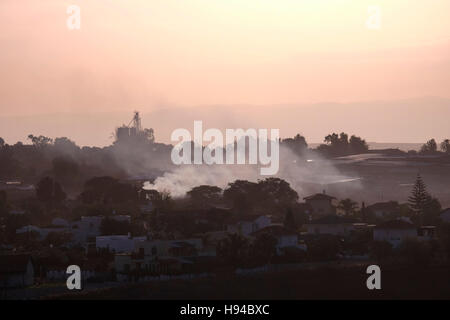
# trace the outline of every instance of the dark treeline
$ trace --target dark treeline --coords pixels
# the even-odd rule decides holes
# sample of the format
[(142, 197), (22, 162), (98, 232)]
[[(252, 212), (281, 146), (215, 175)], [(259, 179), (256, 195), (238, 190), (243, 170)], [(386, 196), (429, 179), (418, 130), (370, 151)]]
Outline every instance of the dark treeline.
[(0, 137), (0, 181), (15, 180), (27, 183), (34, 184), (46, 176), (52, 177), (68, 191), (73, 192), (79, 192), (86, 181), (92, 177), (101, 176), (111, 176), (121, 179), (135, 177), (141, 175), (145, 177), (154, 176), (161, 173), (160, 169), (170, 166), (170, 154), (171, 146), (153, 142), (152, 140), (142, 141), (133, 144), (129, 143), (115, 143), (110, 146), (101, 148), (97, 147), (79, 147), (73, 141), (64, 137), (53, 140), (47, 137), (29, 135), (30, 144), (17, 143), (13, 145), (7, 145)]
[[(154, 142), (153, 134), (134, 141), (129, 140), (125, 142), (115, 141), (112, 145), (101, 148), (97, 147), (80, 147), (68, 138), (64, 137), (53, 139), (41, 135), (35, 136), (30, 134), (28, 138), (30, 144), (17, 143), (13, 145), (7, 145), (0, 137), (0, 181), (16, 180), (31, 184), (35, 184), (46, 176), (51, 177), (60, 184), (69, 195), (78, 194), (86, 181), (94, 177), (109, 176), (119, 179), (152, 179), (173, 168), (170, 156), (172, 145), (163, 144)], [(301, 157), (305, 156), (307, 152), (326, 157), (337, 157), (365, 153), (370, 151), (366, 141), (360, 137), (343, 133), (333, 133), (326, 136), (323, 143), (315, 149), (308, 148), (308, 144), (305, 138), (299, 134), (293, 137), (281, 140), (281, 144), (292, 150), (295, 154)], [(449, 139), (444, 140), (440, 145), (441, 152), (438, 151), (438, 144), (432, 139), (425, 143), (419, 152), (414, 151), (404, 152), (397, 150), (397, 153), (408, 155), (437, 155), (450, 154), (450, 144)]]
[(324, 139), (324, 144), (319, 145), (316, 149), (308, 149), (308, 144), (306, 140), (302, 135), (298, 134), (293, 138), (288, 138), (281, 141), (282, 145), (286, 146), (299, 155), (303, 155), (306, 151), (315, 152), (324, 157), (334, 157), (343, 156), (366, 153), (369, 149), (369, 147), (365, 140), (354, 135), (349, 138), (348, 134), (343, 132), (339, 134), (334, 133), (327, 135)]
[[(353, 155), (366, 153), (369, 152), (369, 147), (365, 139), (354, 135), (349, 136), (346, 132), (341, 132), (340, 134), (334, 133), (327, 135), (324, 139), (324, 143), (319, 145), (316, 149), (308, 148), (308, 144), (306, 140), (302, 135), (298, 134), (293, 138), (282, 139), (281, 143), (293, 150), (297, 155), (302, 155), (307, 151), (316, 152), (322, 156), (327, 158)], [(392, 150), (384, 150), (388, 152), (394, 152), (399, 155), (450, 155), (450, 139), (445, 139), (438, 145), (435, 139), (431, 139), (423, 144), (419, 151), (414, 150), (410, 150), (406, 152), (398, 149)]]

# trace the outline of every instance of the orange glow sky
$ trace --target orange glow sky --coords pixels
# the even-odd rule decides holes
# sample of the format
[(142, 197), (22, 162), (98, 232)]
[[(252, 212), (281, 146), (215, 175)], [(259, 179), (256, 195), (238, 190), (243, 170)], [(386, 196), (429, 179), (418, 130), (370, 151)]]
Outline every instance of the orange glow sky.
[[(9, 116), (64, 112), (124, 111), (138, 109), (148, 112), (169, 106), (234, 105), (244, 104), (269, 106), (284, 103), (348, 102), (378, 100), (391, 100), (432, 96), (450, 99), (450, 0), (146, 0), (0, 0), (0, 116)], [(81, 30), (69, 31), (66, 26), (66, 9), (71, 3), (81, 6)], [(377, 4), (382, 10), (381, 30), (370, 30), (364, 25), (368, 17), (367, 6)]]

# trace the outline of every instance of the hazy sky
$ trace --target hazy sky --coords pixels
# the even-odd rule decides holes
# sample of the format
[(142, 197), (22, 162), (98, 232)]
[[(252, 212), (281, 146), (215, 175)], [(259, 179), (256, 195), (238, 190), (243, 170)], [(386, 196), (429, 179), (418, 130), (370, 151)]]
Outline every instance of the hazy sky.
[[(345, 103), (361, 101), (406, 99), (416, 97), (450, 98), (450, 0), (165, 0), (0, 0), (0, 117), (66, 112), (74, 113), (139, 110), (149, 112), (168, 107), (188, 107), (210, 105), (261, 105), (268, 114), (272, 105), (329, 102)], [(73, 3), (81, 7), (81, 30), (71, 30), (66, 27), (67, 7)], [(381, 28), (375, 31), (366, 27), (369, 5), (378, 5), (381, 10)], [(359, 120), (348, 116), (349, 123)], [(8, 135), (0, 127), (0, 136)], [(424, 137), (433, 133), (423, 132)]]

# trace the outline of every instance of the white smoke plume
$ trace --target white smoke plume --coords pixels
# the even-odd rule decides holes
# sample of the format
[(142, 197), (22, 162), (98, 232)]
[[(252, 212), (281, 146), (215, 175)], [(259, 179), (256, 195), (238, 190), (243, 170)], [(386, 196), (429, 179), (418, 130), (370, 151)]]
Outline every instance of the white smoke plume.
[[(341, 174), (331, 161), (327, 160), (315, 155), (310, 160), (306, 157), (300, 157), (295, 154), (288, 148), (284, 146), (280, 146), (280, 168), (275, 177), (283, 179), (290, 183), (291, 186), (301, 197), (313, 192), (322, 192), (322, 190), (329, 189), (338, 195), (345, 195), (352, 191), (358, 190), (361, 186), (360, 182), (358, 177), (352, 177)], [(185, 196), (187, 192), (196, 186), (203, 185), (212, 185), (224, 188), (231, 182), (239, 179), (251, 181), (255, 182), (260, 179), (268, 178), (269, 176), (260, 175), (259, 166), (255, 165), (181, 165), (157, 178), (153, 183), (146, 183), (144, 189), (154, 189), (158, 191), (169, 191), (172, 196), (176, 198)]]

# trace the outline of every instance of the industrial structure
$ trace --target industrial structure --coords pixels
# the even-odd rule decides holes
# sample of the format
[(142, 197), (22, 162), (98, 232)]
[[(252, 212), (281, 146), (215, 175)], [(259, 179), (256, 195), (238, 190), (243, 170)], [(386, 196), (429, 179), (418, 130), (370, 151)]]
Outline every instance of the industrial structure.
[(115, 130), (115, 143), (131, 143), (148, 141), (153, 142), (154, 140), (154, 134), (153, 129), (143, 129), (141, 123), (141, 119), (138, 111), (135, 111), (132, 119), (128, 125), (123, 125)]

